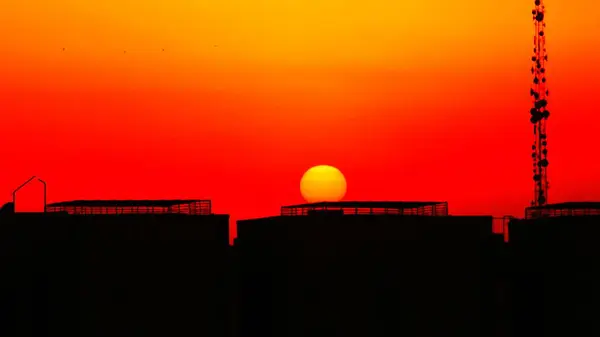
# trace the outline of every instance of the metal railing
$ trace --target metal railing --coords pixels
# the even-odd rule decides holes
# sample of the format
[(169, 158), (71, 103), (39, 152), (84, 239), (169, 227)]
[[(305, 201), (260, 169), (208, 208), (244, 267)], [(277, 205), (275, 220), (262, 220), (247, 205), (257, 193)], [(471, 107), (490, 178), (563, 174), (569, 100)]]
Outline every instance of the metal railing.
[(312, 206), (308, 205), (296, 206), (285, 206), (281, 208), (281, 216), (307, 216), (313, 214), (325, 213), (329, 211), (338, 213), (342, 213), (345, 215), (395, 215), (418, 216), (448, 216), (448, 204), (444, 202), (434, 205), (426, 205), (415, 207), (404, 207), (400, 206), (394, 207), (342, 207), (333, 205), (323, 206)]
[(132, 206), (122, 205), (80, 206), (75, 205), (47, 206), (47, 212), (65, 212), (69, 214), (86, 215), (104, 215), (127, 214), (177, 214), (200, 215), (210, 215), (212, 211), (211, 208), (211, 200), (203, 200), (201, 201), (184, 202), (168, 206), (141, 205)]

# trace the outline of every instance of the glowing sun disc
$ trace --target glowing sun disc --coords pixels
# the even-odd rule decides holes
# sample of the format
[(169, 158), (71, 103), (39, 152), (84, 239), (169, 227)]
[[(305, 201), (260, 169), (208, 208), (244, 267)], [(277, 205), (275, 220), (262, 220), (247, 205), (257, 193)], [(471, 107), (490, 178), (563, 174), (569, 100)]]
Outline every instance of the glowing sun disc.
[(304, 174), (300, 183), (300, 190), (303, 197), (308, 203), (321, 202), (333, 202), (342, 200), (346, 193), (347, 187), (346, 179), (339, 169), (328, 165), (320, 165), (309, 168)]

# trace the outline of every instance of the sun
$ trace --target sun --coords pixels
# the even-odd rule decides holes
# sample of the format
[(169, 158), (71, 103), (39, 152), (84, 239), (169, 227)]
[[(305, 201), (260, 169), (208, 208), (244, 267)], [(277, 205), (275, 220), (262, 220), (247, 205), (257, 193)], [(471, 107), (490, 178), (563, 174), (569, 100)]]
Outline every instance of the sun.
[(321, 202), (332, 202), (339, 201), (345, 196), (347, 188), (346, 179), (340, 170), (334, 167), (327, 165), (319, 165), (311, 168), (306, 171), (303, 176), (300, 183), (300, 190), (303, 197), (308, 203)]

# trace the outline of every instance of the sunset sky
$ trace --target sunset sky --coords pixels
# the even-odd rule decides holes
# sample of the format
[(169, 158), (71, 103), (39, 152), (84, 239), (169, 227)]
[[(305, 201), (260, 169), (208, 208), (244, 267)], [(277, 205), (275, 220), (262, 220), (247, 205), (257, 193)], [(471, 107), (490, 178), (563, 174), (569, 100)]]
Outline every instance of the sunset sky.
[[(529, 115), (530, 58), (533, 46), (532, 0), (477, 1), (469, 0), (211, 0), (101, 0), (2, 0), (0, 56), (0, 204), (10, 200), (12, 190), (34, 174), (48, 181), (48, 201), (111, 198), (212, 198), (214, 211), (231, 214), (233, 219), (277, 214), (281, 205), (303, 202), (298, 185), (305, 170), (320, 163), (335, 166), (345, 174), (349, 186), (345, 200), (448, 200), (451, 214), (522, 215), (533, 194), (530, 148), (533, 138)], [(550, 91), (548, 133), (550, 202), (600, 199), (600, 160), (596, 157), (600, 117), (595, 93), (600, 87), (600, 2), (594, 0), (547, 0), (548, 85)]]

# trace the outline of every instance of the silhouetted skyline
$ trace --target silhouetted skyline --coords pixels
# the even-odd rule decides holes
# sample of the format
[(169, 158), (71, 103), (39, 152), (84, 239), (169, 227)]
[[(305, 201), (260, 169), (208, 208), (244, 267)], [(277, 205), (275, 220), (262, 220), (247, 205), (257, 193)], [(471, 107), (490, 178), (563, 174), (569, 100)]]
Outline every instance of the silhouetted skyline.
[[(505, 244), (502, 235), (492, 234), (492, 216), (448, 216), (449, 205), (445, 202), (420, 201), (352, 202), (329, 202), (282, 206), (280, 215), (238, 221), (238, 236), (233, 247), (229, 245), (228, 215), (214, 215), (207, 200), (80, 200), (51, 204), (47, 213), (10, 213), (5, 206), (0, 213), (4, 267), (11, 268), (2, 291), (4, 317), (15, 317), (1, 326), (5, 334), (20, 330), (20, 334), (77, 336), (99, 330), (105, 336), (159, 336), (169, 332), (181, 337), (191, 332), (219, 336), (299, 336), (324, 331), (336, 331), (351, 335), (387, 336), (391, 333), (435, 337), (452, 335), (514, 337), (537, 335), (549, 329), (584, 337), (595, 334), (595, 324), (590, 324), (599, 300), (594, 297), (597, 271), (591, 267), (600, 256), (593, 241), (600, 221), (600, 203), (567, 203), (545, 207), (561, 211), (543, 219), (514, 219), (509, 222), (511, 240)], [(567, 208), (592, 210), (596, 216), (565, 212)], [(571, 296), (576, 288), (579, 296)]]
[[(14, 185), (36, 174), (49, 182), (49, 202), (77, 199), (137, 199), (200, 198), (213, 200), (216, 209), (238, 219), (275, 214), (281, 205), (303, 202), (297, 184), (308, 167), (325, 163), (341, 169), (348, 181), (346, 200), (447, 200), (457, 214), (521, 215), (532, 196), (530, 100), (533, 1), (510, 0), (499, 3), (480, 3), (474, 7), (472, 1), (346, 1), (344, 6), (328, 7), (327, 3), (265, 1), (265, 8), (247, 1), (200, 5), (177, 0), (169, 2), (154, 0), (132, 7), (115, 0), (108, 0), (93, 9), (59, 0), (44, 5), (17, 1), (0, 14), (10, 36), (0, 46), (1, 63), (0, 104), (4, 113), (0, 128), (3, 168), (0, 180), (0, 203), (8, 202)], [(590, 0), (581, 6), (565, 0), (553, 0), (547, 13), (550, 99), (553, 118), (548, 127), (551, 135), (550, 202), (574, 200), (599, 200), (599, 163), (590, 159), (587, 144), (596, 144), (597, 105), (589, 102), (598, 88), (587, 80), (600, 74), (591, 61), (600, 57), (598, 27), (600, 5)]]

